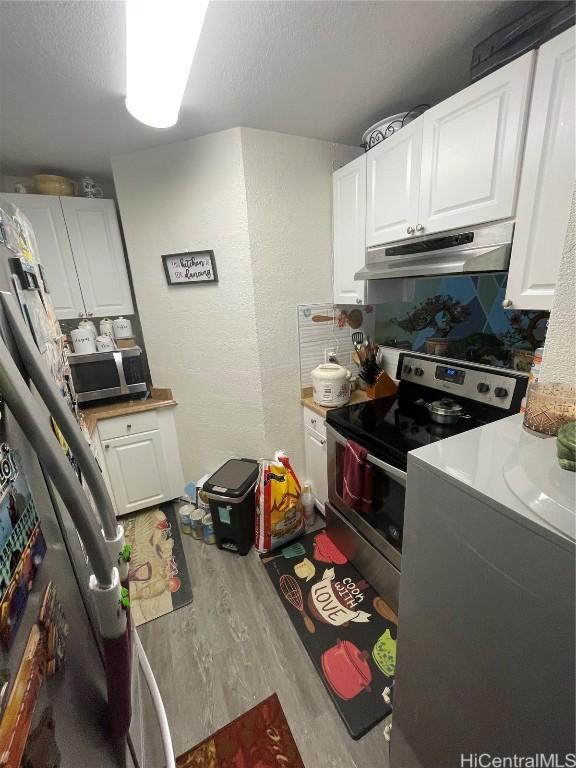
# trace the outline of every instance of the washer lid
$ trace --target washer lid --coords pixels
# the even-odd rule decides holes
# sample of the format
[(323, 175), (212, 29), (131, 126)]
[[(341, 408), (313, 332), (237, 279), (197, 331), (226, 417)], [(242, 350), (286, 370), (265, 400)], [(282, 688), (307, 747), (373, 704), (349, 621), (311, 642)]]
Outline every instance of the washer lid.
[(542, 451), (541, 441), (548, 439), (533, 438), (530, 442), (520, 446), (517, 456), (504, 467), (503, 474), (507, 485), (517, 498), (547, 525), (573, 542), (576, 541), (576, 516), (574, 482), (568, 482), (572, 473), (559, 467), (555, 451)]

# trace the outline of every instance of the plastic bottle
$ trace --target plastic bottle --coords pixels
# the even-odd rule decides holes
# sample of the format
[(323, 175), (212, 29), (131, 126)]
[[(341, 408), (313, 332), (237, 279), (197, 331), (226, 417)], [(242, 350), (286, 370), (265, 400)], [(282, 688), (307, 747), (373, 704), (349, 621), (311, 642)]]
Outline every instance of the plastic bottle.
[(315, 521), (315, 513), (314, 500), (310, 484), (305, 482), (302, 487), (301, 496), (300, 498), (306, 526), (306, 528), (311, 528)]

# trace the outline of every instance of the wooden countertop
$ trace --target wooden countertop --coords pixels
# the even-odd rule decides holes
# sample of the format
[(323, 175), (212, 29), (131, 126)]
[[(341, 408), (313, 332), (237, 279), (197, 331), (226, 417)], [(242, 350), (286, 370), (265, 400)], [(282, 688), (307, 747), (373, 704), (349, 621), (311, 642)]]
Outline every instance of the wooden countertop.
[[(307, 390), (302, 390), (300, 403), (304, 406), (312, 410), (320, 416), (325, 418), (328, 411), (334, 407), (324, 407), (314, 402), (311, 392), (307, 395)], [(346, 405), (352, 405), (365, 402), (369, 399), (365, 391), (363, 390), (357, 389), (352, 392), (350, 400)], [(338, 407), (346, 407), (344, 406), (335, 406)]]
[(178, 404), (173, 397), (171, 389), (167, 388), (152, 388), (149, 399), (138, 399), (128, 400), (112, 403), (96, 405), (87, 405), (80, 408), (84, 416), (85, 422), (90, 435), (92, 435), (95, 430), (99, 420), (166, 407), (174, 406)]

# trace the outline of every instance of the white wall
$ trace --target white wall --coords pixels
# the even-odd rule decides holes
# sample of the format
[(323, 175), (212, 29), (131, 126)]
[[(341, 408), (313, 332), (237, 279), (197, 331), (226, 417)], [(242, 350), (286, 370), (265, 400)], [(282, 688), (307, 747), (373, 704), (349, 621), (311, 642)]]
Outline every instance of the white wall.
[[(255, 326), (255, 316), (242, 159), (240, 129), (233, 130), (117, 157), (113, 161), (114, 179), (133, 279), (154, 385), (171, 387), (179, 403), (176, 418), (185, 479), (190, 480), (216, 468), (231, 455), (259, 456), (264, 437), (261, 388)], [(219, 284), (167, 286), (160, 255), (213, 248), (220, 280)]]
[(263, 397), (265, 447), (268, 456), (277, 448), (284, 448), (291, 457), (295, 468), (303, 480), (304, 454), (301, 407), (299, 402), (300, 382), (296, 305), (303, 303), (332, 302), (332, 222), (331, 207), (333, 170), (358, 156), (360, 149), (296, 136), (242, 128), (242, 138), (251, 258), (254, 284), (256, 325)]
[[(331, 170), (359, 154), (359, 149), (267, 132), (239, 128), (203, 137), (113, 158), (114, 179), (138, 304), (154, 385), (171, 387), (180, 404), (176, 414), (185, 477), (190, 480), (212, 470), (231, 456), (263, 457), (282, 447), (292, 455), (297, 472), (304, 467), (301, 421), (296, 305), (304, 301), (325, 301), (331, 299)], [(167, 286), (162, 269), (161, 254), (204, 249), (214, 249), (220, 282), (216, 285)]]

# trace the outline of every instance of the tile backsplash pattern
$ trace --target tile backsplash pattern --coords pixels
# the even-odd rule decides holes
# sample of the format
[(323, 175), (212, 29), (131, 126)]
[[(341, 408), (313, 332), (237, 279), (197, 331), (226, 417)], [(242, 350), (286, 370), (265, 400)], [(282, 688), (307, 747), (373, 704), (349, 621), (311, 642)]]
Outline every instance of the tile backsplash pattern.
[(331, 303), (321, 304), (298, 305), (297, 309), (301, 389), (312, 387), (311, 371), (319, 365), (327, 362), (327, 350), (334, 350), (334, 356), (340, 364), (348, 368), (355, 376), (359, 371), (352, 359), (354, 348), (351, 338), (352, 333), (356, 330), (362, 331), (373, 338), (375, 314), (373, 306), (353, 307), (338, 307)]
[(413, 281), (412, 301), (380, 304), (375, 307), (376, 341), (382, 345), (400, 346), (417, 351), (521, 370), (529, 370), (533, 350), (543, 345), (549, 313), (541, 311), (505, 310), (502, 306), (506, 291), (507, 274), (472, 275), (417, 279)]

